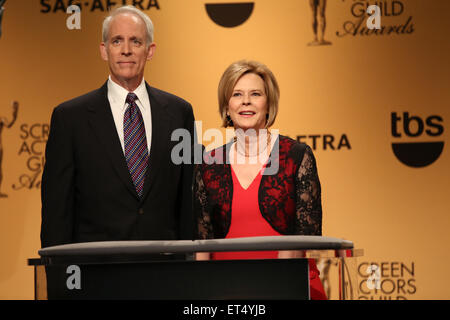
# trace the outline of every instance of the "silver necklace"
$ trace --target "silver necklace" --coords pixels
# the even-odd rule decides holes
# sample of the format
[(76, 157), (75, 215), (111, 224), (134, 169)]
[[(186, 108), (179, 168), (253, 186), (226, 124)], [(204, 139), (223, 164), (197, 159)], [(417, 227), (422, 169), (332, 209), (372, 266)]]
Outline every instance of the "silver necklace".
[(247, 157), (254, 157), (258, 156), (264, 152), (269, 146), (271, 142), (271, 133), (269, 130), (268, 133), (267, 144), (266, 144), (264, 149), (259, 152), (258, 154), (254, 155), (248, 155), (244, 153), (240, 152), (237, 146), (237, 137), (234, 137), (235, 147), (236, 152), (242, 156)]

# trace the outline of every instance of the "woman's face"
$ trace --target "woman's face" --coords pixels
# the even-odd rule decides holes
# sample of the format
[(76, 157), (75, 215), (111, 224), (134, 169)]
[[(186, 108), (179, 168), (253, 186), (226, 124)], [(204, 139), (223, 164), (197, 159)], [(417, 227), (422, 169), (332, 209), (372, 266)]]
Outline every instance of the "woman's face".
[(265, 93), (265, 87), (263, 79), (260, 76), (253, 73), (249, 73), (242, 76), (237, 82), (233, 90), (231, 97), (229, 101), (227, 113), (233, 122), (235, 129), (241, 129), (245, 130), (249, 129), (253, 129), (257, 130), (265, 128), (266, 122), (266, 115), (268, 114), (267, 97)]

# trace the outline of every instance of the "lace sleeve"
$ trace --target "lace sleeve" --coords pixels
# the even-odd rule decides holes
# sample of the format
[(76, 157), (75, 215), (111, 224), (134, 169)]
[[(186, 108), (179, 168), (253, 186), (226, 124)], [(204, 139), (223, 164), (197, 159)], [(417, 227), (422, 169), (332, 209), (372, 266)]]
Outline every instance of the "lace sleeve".
[(322, 235), (322, 216), (321, 193), (321, 188), (316, 165), (316, 161), (311, 148), (307, 146), (301, 163), (298, 170), (296, 180), (296, 210), (298, 234), (305, 235)]
[(207, 192), (203, 181), (201, 169), (201, 165), (195, 165), (194, 174), (194, 185), (193, 189), (194, 203), (194, 211), (196, 215), (197, 219), (198, 229), (198, 239), (214, 239), (213, 231), (207, 197)]

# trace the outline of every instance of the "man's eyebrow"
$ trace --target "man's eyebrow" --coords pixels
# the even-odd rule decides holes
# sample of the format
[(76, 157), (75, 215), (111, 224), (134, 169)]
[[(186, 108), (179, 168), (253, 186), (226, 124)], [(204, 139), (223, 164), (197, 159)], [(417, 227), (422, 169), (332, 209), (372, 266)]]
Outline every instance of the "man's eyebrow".
[[(141, 40), (144, 38), (137, 36), (132, 36), (128, 39), (135, 40)], [(123, 39), (125, 38), (121, 35), (118, 35), (111, 37), (111, 39)]]

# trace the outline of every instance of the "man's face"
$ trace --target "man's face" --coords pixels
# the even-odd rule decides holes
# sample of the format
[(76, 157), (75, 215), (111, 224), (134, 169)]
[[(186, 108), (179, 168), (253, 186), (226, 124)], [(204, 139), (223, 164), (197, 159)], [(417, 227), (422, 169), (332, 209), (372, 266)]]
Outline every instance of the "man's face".
[(112, 80), (120, 84), (133, 82), (140, 83), (143, 77), (146, 62), (152, 58), (155, 48), (154, 42), (149, 47), (146, 42), (146, 30), (145, 23), (135, 15), (124, 13), (114, 17), (110, 24), (108, 39), (107, 43), (102, 42), (100, 46), (102, 58), (106, 61), (108, 61)]
[(0, 37), (1, 39), (2, 31), (2, 24), (1, 26), (3, 14), (4, 8), (1, 7), (1, 2), (0, 5)]

